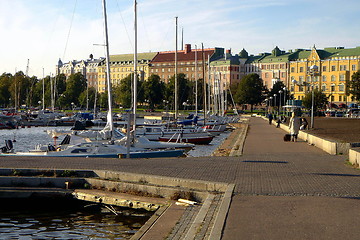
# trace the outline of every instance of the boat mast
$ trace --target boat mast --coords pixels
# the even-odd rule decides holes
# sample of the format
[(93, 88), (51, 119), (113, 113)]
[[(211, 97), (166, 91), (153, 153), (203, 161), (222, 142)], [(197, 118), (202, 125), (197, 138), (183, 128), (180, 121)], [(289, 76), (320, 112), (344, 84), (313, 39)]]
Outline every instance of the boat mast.
[(108, 109), (107, 124), (108, 126), (109, 124), (111, 135), (113, 131), (113, 127), (112, 108), (112, 100), (111, 89), (110, 70), (110, 61), (108, 37), (107, 18), (106, 9), (106, 5), (105, 0), (102, 0), (103, 8), (104, 23), (105, 35), (106, 58), (106, 71), (108, 98)]
[(207, 88), (205, 72), (205, 62), (204, 47), (202, 42), (202, 66), (203, 84), (203, 101), (204, 119), (204, 125), (206, 125), (207, 107), (207, 90), (206, 90)]
[(42, 110), (45, 110), (45, 82), (44, 67), (43, 69), (43, 75), (42, 88), (43, 86), (42, 92), (43, 96), (42, 97), (42, 104), (43, 102), (42, 106)]
[(137, 2), (138, 1), (134, 0), (134, 78), (133, 87), (134, 85), (133, 94), (133, 113), (134, 117), (133, 121), (133, 129), (135, 132), (136, 124), (136, 119), (137, 101)]
[[(208, 99), (208, 109), (210, 113), (211, 109), (211, 87), (214, 87), (212, 83), (211, 84), (210, 67), (210, 55), (208, 55), (207, 65), (207, 69), (208, 73), (207, 72), (208, 85), (207, 89), (208, 93), (207, 97)], [(213, 106), (213, 111), (214, 109), (214, 104)]]
[(175, 97), (174, 101), (175, 107), (174, 105), (175, 111), (175, 120), (177, 120), (178, 116), (178, 87), (177, 70), (177, 60), (178, 42), (178, 18), (176, 15), (175, 20), (175, 84), (175, 90), (174, 88), (175, 93)]
[(53, 82), (51, 72), (50, 74), (50, 91), (51, 95), (50, 98), (51, 106), (51, 110), (54, 111), (54, 97), (53, 99), (54, 94), (53, 96), (54, 91)]
[(198, 82), (197, 63), (197, 45), (195, 45), (195, 116), (197, 116), (198, 112), (198, 84), (197, 80)]

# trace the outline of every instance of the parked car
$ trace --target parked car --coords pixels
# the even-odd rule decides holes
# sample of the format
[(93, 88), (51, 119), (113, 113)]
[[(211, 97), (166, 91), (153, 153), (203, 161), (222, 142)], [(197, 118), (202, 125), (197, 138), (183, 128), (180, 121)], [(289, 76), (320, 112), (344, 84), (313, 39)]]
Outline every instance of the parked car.
[(345, 115), (346, 117), (351, 118), (359, 118), (360, 116), (360, 109), (354, 108), (352, 109), (348, 109)]

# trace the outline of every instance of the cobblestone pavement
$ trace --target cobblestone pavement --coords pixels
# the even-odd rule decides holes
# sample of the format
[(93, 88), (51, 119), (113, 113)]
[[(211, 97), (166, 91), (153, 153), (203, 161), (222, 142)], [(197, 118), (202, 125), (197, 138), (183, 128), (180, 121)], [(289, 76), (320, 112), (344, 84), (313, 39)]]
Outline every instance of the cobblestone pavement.
[[(283, 142), (282, 138), (285, 132), (270, 125), (263, 119), (252, 117), (250, 123), (242, 157), (211, 157), (168, 159), (100, 159), (40, 158), (0, 157), (0, 168), (97, 169), (157, 175), (179, 178), (185, 178), (232, 183), (236, 184), (235, 191), (224, 230), (223, 239), (336, 239), (331, 237), (341, 235), (343, 239), (354, 239), (350, 237), (360, 234), (360, 228), (356, 225), (360, 220), (358, 212), (360, 193), (360, 171), (354, 169), (346, 163), (347, 156), (342, 155), (332, 156), (304, 142)], [(333, 228), (332, 235), (323, 235), (328, 226)], [(293, 219), (306, 221), (302, 225)], [(262, 209), (262, 214), (258, 214), (255, 209)], [(324, 231), (314, 230), (315, 226)], [(279, 212), (270, 212), (275, 208)]]

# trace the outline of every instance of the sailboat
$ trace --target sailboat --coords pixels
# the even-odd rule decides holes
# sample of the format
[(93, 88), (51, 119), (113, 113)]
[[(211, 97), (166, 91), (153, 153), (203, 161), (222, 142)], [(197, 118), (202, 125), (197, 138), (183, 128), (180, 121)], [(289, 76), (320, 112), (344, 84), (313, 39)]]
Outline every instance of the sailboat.
[[(70, 144), (70, 142), (65, 142), (57, 148), (53, 145), (49, 145), (45, 147), (39, 147), (28, 152), (19, 152), (15, 153), (12, 147), (6, 148), (1, 155), (10, 156), (23, 156), (46, 157), (91, 157), (114, 158), (148, 158), (171, 157), (178, 157), (184, 155), (184, 149), (158, 150), (150, 150), (134, 148), (131, 148), (128, 140), (126, 146), (115, 144), (114, 137), (115, 133), (112, 115), (112, 100), (111, 91), (109, 50), (107, 24), (106, 5), (105, 0), (102, 0), (103, 6), (105, 37), (106, 55), (107, 79), (108, 101), (107, 123), (105, 127), (102, 131), (108, 139), (108, 141), (98, 141), (82, 142), (75, 144)], [(135, 13), (136, 11), (136, 0), (135, 1)], [(133, 66), (136, 67), (136, 62)]]

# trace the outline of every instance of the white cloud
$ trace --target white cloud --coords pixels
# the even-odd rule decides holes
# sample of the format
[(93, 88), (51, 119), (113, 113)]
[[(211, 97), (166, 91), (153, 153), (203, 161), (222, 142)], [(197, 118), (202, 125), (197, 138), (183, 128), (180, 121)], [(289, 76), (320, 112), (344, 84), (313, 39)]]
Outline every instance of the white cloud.
[[(179, 31), (184, 27), (184, 42), (199, 46), (203, 42), (206, 47), (217, 47), (232, 48), (235, 54), (243, 48), (254, 54), (271, 51), (273, 47), (277, 45), (282, 49), (307, 48), (315, 44), (321, 47), (340, 45), (351, 47), (358, 45), (359, 34), (355, 28), (358, 21), (358, 15), (354, 12), (359, 6), (358, 1), (349, 0), (350, 5), (343, 4), (339, 6), (335, 0), (320, 0), (316, 2), (308, 0), (225, 0), (221, 1), (209, 0), (192, 1), (188, 0), (138, 0), (138, 52), (173, 50), (175, 33), (174, 17), (179, 16)], [(27, 59), (30, 59), (30, 75), (42, 76), (42, 70), (44, 66), (46, 74), (54, 73), (58, 57), (66, 61), (77, 59), (86, 59), (91, 52), (96, 57), (104, 56), (103, 47), (93, 45), (104, 43), (101, 0), (78, 0), (78, 2), (64, 58), (65, 46), (70, 26), (75, 1), (45, 0), (1, 0), (0, 15), (0, 34), (1, 38), (0, 53), (0, 72), (14, 72), (15, 68), (25, 71)], [(108, 0), (108, 13), (110, 48), (111, 54), (131, 53), (133, 49), (133, 1)]]

